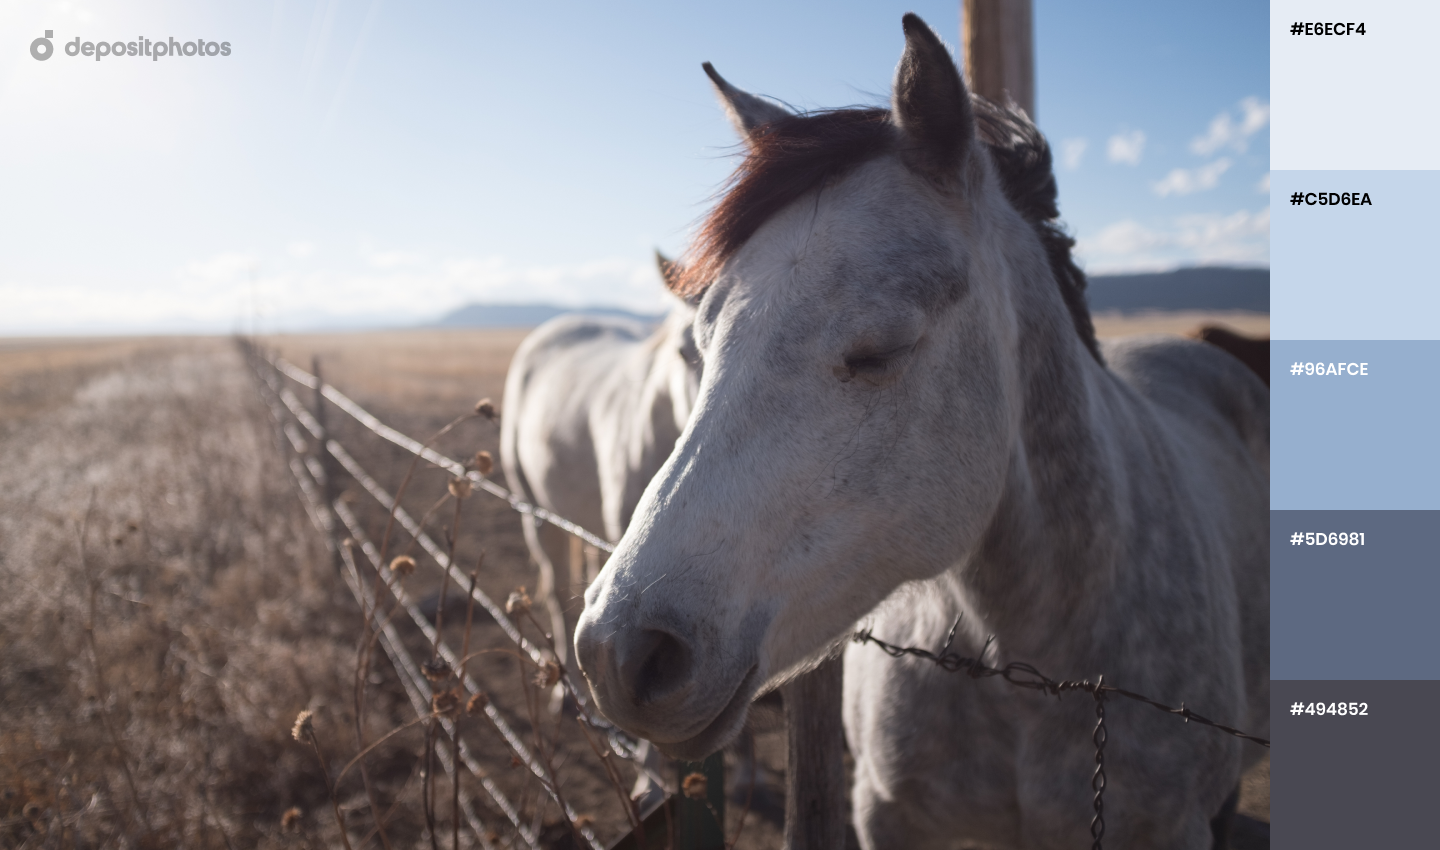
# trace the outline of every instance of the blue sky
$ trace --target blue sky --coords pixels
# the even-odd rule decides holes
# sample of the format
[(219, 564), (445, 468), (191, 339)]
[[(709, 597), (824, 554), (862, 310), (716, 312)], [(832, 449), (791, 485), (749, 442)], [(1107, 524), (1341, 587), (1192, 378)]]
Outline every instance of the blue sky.
[[(229, 330), (256, 319), (270, 330), (418, 322), (470, 301), (609, 304), (654, 310), (664, 302), (650, 251), (678, 252), (732, 166), (736, 142), (698, 65), (707, 59), (736, 84), (802, 108), (883, 102), (903, 43), (899, 17), (913, 9), (954, 46), (959, 40), (959, 2), (547, 4), (306, 0), (206, 3), (73, 0), (0, 5), (0, 213), (0, 334)], [(1159, 269), (1206, 262), (1268, 265), (1269, 71), (1266, 3), (1068, 3), (1036, 0), (1037, 118), (1056, 148), (1062, 211), (1092, 272)], [(134, 39), (230, 42), (225, 57), (69, 57), (66, 42)], [(43, 63), (30, 57), (30, 42), (52, 29), (57, 55)]]

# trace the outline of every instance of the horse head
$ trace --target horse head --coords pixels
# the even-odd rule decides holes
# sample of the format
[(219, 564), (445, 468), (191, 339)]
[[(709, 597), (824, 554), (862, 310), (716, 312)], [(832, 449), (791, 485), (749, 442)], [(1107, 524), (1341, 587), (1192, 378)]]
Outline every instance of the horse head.
[(995, 107), (971, 98), (945, 45), (917, 16), (907, 14), (890, 109), (849, 109), (798, 115), (736, 88), (705, 66), (748, 151), (726, 194), (709, 216), (670, 288), (696, 304), (692, 333), (703, 370), (695, 405), (675, 450), (645, 491), (617, 550), (589, 592), (576, 638), (577, 658), (605, 715), (679, 757), (698, 757), (717, 749), (739, 730), (753, 698), (822, 660), (859, 620), (904, 583), (931, 578), (965, 561), (980, 545), (1004, 489), (1022, 414), (1028, 340), (1036, 329), (1068, 340), (1068, 356), (1085, 359), (1087, 344), (1057, 282), (1049, 245), (997, 164), (1007, 126)]

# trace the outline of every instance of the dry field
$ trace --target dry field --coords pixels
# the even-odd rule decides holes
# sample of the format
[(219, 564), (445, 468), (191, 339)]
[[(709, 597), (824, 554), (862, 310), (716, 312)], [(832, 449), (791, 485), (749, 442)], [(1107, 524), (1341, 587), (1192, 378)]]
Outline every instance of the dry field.
[(1219, 312), (1175, 311), (1171, 312), (1147, 312), (1128, 314), (1102, 312), (1094, 314), (1093, 319), (1097, 334), (1101, 338), (1154, 333), (1188, 334), (1205, 325), (1217, 325), (1226, 327), (1235, 332), (1254, 337), (1268, 337), (1270, 333), (1270, 315), (1243, 311)]
[[(265, 409), (240, 355), (228, 339), (0, 340), (0, 606), (0, 847), (340, 847), (325, 776), (313, 752), (291, 739), (291, 725), (301, 709), (311, 710), (330, 776), (336, 776), (357, 750), (354, 677), (363, 621), (304, 512)], [(324, 377), (388, 423), (423, 440), (487, 396), (499, 401), (509, 360), (524, 331), (399, 331), (275, 337), (266, 342), (306, 370), (318, 356)], [(506, 652), (477, 657), (470, 671), (493, 686), (494, 702), (524, 737), (548, 740), (569, 802), (607, 842), (625, 829), (614, 790), (571, 720), (537, 717), (525, 707), (531, 669)], [(462, 503), (455, 559), (468, 570), (485, 554), (479, 584), (494, 598), (534, 582), (515, 515), (500, 501), (481, 493)], [(390, 847), (427, 846), (421, 778), (423, 731), (416, 725), (372, 751), (365, 764)], [(489, 772), (552, 847), (572, 846), (569, 831), (526, 770), (513, 767), (503, 746), (477, 718), (461, 723)], [(741, 848), (778, 848), (784, 741), (779, 711), (767, 706), (755, 718), (757, 754), (769, 771), (738, 843)], [(371, 741), (415, 718), (392, 670), (382, 656), (370, 670), (361, 716)], [(393, 493), (409, 469), (409, 458), (331, 410), (332, 431)], [(1266, 316), (1096, 317), (1101, 334), (1188, 330), (1211, 317), (1246, 333), (1269, 333)], [(352, 840), (382, 846), (364, 786), (353, 769), (338, 785), (335, 795)], [(436, 444), (453, 458), (499, 449), (495, 426), (470, 418)], [(445, 495), (445, 474), (420, 468), (403, 503), (420, 516)], [(386, 517), (351, 481), (341, 480), (343, 492), (374, 540), (382, 538)], [(1247, 782), (1241, 810), (1261, 821), (1268, 818), (1268, 762)], [(473, 645), (498, 649), (506, 644), (493, 623), (477, 615)], [(438, 586), (437, 574), (420, 570), (405, 588), (421, 598)], [(451, 521), (451, 502), (428, 525), (441, 541)], [(449, 841), (449, 802), (436, 806), (436, 832)], [(734, 836), (742, 805), (727, 808), (728, 833)], [(487, 825), (505, 820), (481, 807)], [(392, 554), (411, 545), (397, 537)]]

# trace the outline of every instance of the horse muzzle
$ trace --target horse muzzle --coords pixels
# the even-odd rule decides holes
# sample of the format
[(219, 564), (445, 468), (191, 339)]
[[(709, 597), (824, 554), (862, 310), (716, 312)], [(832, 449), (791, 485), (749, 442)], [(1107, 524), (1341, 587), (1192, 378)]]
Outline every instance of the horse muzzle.
[(616, 627), (613, 623), (602, 625), (587, 610), (575, 635), (576, 658), (603, 715), (625, 730), (655, 742), (668, 755), (684, 758), (700, 758), (722, 747), (743, 725), (749, 703), (760, 683), (757, 664), (716, 663), (718, 658), (732, 658), (732, 654), (707, 651), (683, 628)]

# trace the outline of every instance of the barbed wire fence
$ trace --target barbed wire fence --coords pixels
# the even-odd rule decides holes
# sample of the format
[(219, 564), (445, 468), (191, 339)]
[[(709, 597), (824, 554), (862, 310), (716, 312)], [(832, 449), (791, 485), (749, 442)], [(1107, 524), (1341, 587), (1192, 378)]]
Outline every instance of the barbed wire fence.
[[(515, 834), (502, 845), (543, 850), (539, 833), (479, 763), (463, 736), (456, 735), (457, 705), (471, 706), (488, 720), (507, 746), (514, 762), (528, 770), (563, 814), (578, 842), (594, 850), (606, 850), (592, 829), (567, 802), (552, 769), (526, 743), (497, 706), (484, 685), (467, 671), (464, 656), (449, 645), (416, 601), (410, 597), (349, 504), (335, 494), (330, 462), (349, 475), (421, 548), (436, 567), (496, 623), (518, 652), (541, 670), (556, 665), (553, 654), (526, 637), (508, 612), (454, 564), (451, 556), (346, 449), (282, 378), (313, 390), (371, 432), (475, 487), (507, 501), (514, 510), (537, 516), (606, 551), (614, 551), (611, 543), (550, 512), (529, 504), (469, 467), (386, 425), (318, 377), (242, 339), (241, 347), (271, 417), (309, 518), (321, 534), (345, 584), (362, 611), (373, 613), (377, 644), (391, 662), (418, 718), (434, 719), (456, 745), (454, 754), (439, 746), (433, 753), (452, 784), (461, 769), (471, 774), (495, 809), (503, 814)], [(586, 737), (599, 736), (608, 752), (595, 750), (608, 774), (618, 783), (619, 775), (607, 761), (612, 754), (646, 773), (637, 756), (638, 741), (607, 722), (593, 710), (587, 697), (562, 673), (558, 680), (577, 707), (579, 724)], [(379, 616), (388, 603), (410, 620), (457, 682), (461, 698), (452, 699), (431, 681), (437, 666), (413, 658), (391, 616)], [(486, 824), (467, 797), (460, 796), (459, 808), (476, 844), (486, 850), (500, 847), (497, 824)], [(634, 826), (639, 813), (626, 810)], [(365, 572), (378, 579), (367, 584)]]
[[(415, 602), (406, 595), (347, 503), (334, 496), (325, 460), (330, 458), (386, 510), (458, 587), (468, 587), (471, 601), (485, 610), (520, 651), (538, 666), (554, 662), (519, 630), (507, 612), (456, 568), (446, 550), (371, 476), (280, 378), (313, 390), (366, 429), (415, 456), (508, 503), (512, 510), (552, 524), (599, 550), (612, 554), (615, 545), (565, 518), (530, 503), (466, 465), (389, 426), (321, 378), (242, 340), (241, 345), (280, 435), (293, 452), (288, 460), (310, 518), (343, 568), (341, 576), (363, 610), (378, 611), (376, 592), (365, 587), (356, 548), (392, 595), (396, 608), (405, 612), (451, 670), (457, 670), (465, 693), (482, 701), (486, 715), (519, 761), (535, 776), (591, 850), (605, 848), (565, 802), (551, 772), (527, 748), (477, 680), (464, 671), (464, 659), (448, 646)], [(914, 657), (974, 679), (1001, 678), (1013, 686), (1056, 696), (1071, 692), (1088, 693), (1095, 703), (1093, 793), (1092, 850), (1102, 850), (1104, 834), (1105, 750), (1109, 735), (1105, 714), (1106, 700), (1113, 695), (1267, 748), (1271, 741), (1207, 718), (1181, 703), (1178, 708), (1097, 679), (1055, 680), (1024, 661), (993, 667), (983, 662), (990, 640), (975, 658), (951, 650), (960, 625), (958, 618), (938, 650), (890, 644), (865, 629), (852, 634), (852, 642), (873, 645), (893, 658)], [(436, 715), (448, 734), (454, 736), (453, 720), (435, 710), (437, 696), (420, 665), (408, 654), (392, 622), (379, 625), (378, 643), (394, 665), (418, 717)], [(537, 834), (479, 765), (462, 739), (456, 738), (459, 765), (442, 747), (435, 751), (443, 769), (453, 782), (461, 765), (477, 778), (496, 808), (505, 813), (521, 843), (535, 850), (541, 850)], [(638, 741), (595, 714), (586, 695), (563, 672), (559, 680), (579, 708), (581, 726), (603, 735), (612, 753), (644, 770), (637, 760)], [(487, 828), (467, 800), (462, 813), (481, 847), (493, 850), (495, 832)], [(304, 434), (308, 433), (323, 452), (311, 452)], [(349, 538), (338, 537), (342, 527)]]
[(985, 664), (982, 660), (992, 641), (987, 640), (978, 657), (967, 657), (951, 650), (962, 619), (957, 617), (939, 651), (895, 645), (875, 637), (869, 629), (858, 630), (852, 637), (853, 643), (874, 645), (893, 658), (908, 656), (926, 660), (950, 673), (963, 673), (973, 679), (1000, 678), (1018, 688), (1036, 690), (1057, 697), (1068, 692), (1082, 692), (1091, 695), (1095, 703), (1096, 723), (1092, 736), (1095, 749), (1095, 766), (1091, 782), (1094, 814), (1091, 822), (1092, 850), (1101, 850), (1105, 828), (1103, 805), (1106, 782), (1104, 756), (1108, 733), (1105, 712), (1105, 700), (1112, 695), (1142, 703), (1162, 712), (1180, 717), (1187, 723), (1191, 722), (1212, 728), (1269, 749), (1270, 741), (1202, 716), (1181, 703), (1179, 707), (1170, 706), (1129, 690), (1105, 684), (1103, 674), (1095, 679), (1055, 680), (1045, 675), (1032, 665), (1024, 662), (1010, 662), (999, 668)]

